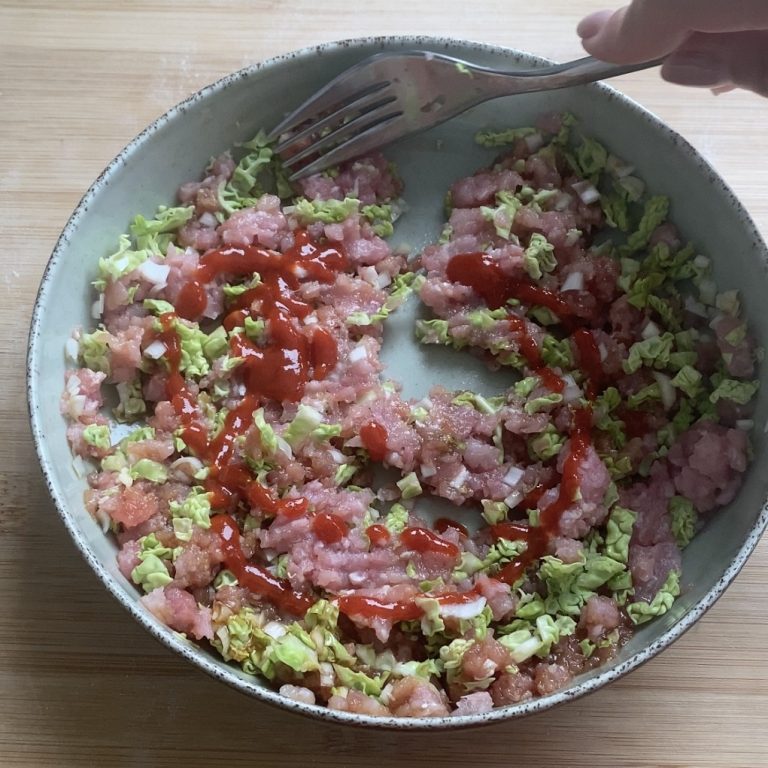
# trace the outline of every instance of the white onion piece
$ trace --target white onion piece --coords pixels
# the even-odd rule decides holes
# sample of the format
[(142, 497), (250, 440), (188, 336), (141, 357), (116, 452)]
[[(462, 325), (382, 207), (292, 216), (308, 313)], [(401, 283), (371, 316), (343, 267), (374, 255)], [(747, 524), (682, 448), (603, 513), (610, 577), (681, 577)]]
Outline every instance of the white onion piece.
[(574, 401), (582, 397), (583, 393), (571, 374), (567, 374), (562, 377), (565, 384), (563, 392), (563, 400), (566, 404)]
[(376, 271), (374, 267), (370, 266), (359, 267), (358, 272), (359, 276), (365, 281), (371, 285), (376, 285), (376, 281), (378, 276)]
[(279, 452), (286, 456), (288, 459), (292, 459), (293, 455), (292, 448), (284, 438), (278, 435), (276, 437), (277, 448), (277, 452)]
[(740, 419), (736, 421), (736, 427), (745, 431), (750, 431), (754, 426), (754, 421), (750, 419)]
[(144, 351), (145, 356), (151, 359), (156, 360), (163, 356), (166, 353), (167, 349), (166, 345), (160, 340), (155, 340), (146, 347)]
[(283, 636), (287, 633), (287, 629), (282, 623), (275, 621), (270, 621), (263, 628), (264, 633), (275, 639), (277, 639)]
[(707, 317), (707, 311), (705, 306), (701, 303), (695, 300), (691, 295), (687, 295), (684, 302), (684, 308), (693, 314), (703, 317)]
[(218, 225), (218, 221), (214, 215), (210, 212), (205, 211), (199, 218), (199, 221), (202, 226), (208, 228), (216, 228)]
[(600, 355), (600, 359), (602, 363), (606, 360), (608, 353), (607, 346), (603, 343), (598, 344), (598, 348)]
[(292, 270), (295, 276), (300, 279), (307, 278), (308, 274), (307, 270), (299, 265), (294, 265)]
[(420, 473), (423, 478), (428, 478), (434, 476), (437, 472), (435, 467), (424, 464), (420, 465)]
[(361, 439), (359, 436), (355, 436), (345, 441), (345, 447), (355, 448), (359, 448), (364, 447)]
[(641, 332), (641, 336), (646, 340), (660, 335), (660, 330), (658, 325), (650, 319)]
[(194, 478), (195, 474), (204, 468), (203, 463), (195, 457), (186, 456), (173, 461), (169, 468), (174, 475), (189, 478)]
[(440, 615), (445, 618), (470, 619), (479, 615), (485, 607), (486, 603), (486, 598), (481, 595), (474, 600), (465, 603), (441, 604), (439, 608)]
[(377, 272), (376, 277), (374, 284), (379, 288), (383, 289), (389, 286), (392, 282), (392, 278), (388, 273), (384, 273), (378, 274)]
[(367, 350), (365, 346), (360, 344), (353, 348), (349, 354), (348, 359), (350, 363), (361, 361), (367, 359)]
[(584, 277), (583, 273), (579, 271), (575, 271), (568, 275), (561, 287), (561, 292), (570, 291), (574, 290), (579, 291), (583, 290), (584, 286)]
[(77, 363), (78, 358), (79, 354), (79, 345), (77, 340), (71, 337), (65, 342), (65, 354), (68, 360), (72, 362)]
[(670, 377), (660, 372), (653, 372), (653, 375), (659, 385), (663, 406), (668, 410), (673, 406), (676, 400), (676, 395), (674, 386), (671, 381)]
[(701, 254), (699, 254), (693, 259), (693, 263), (697, 268), (702, 269), (706, 269), (710, 266), (710, 262), (709, 258)]
[(305, 325), (313, 325), (318, 323), (318, 319), (316, 315), (312, 314), (313, 315), (308, 315), (303, 321)]
[(96, 319), (100, 318), (104, 311), (105, 301), (103, 292), (93, 303), (91, 309), (91, 314), (92, 318)]
[(334, 463), (339, 464), (345, 463), (346, 456), (342, 452), (335, 448), (331, 448), (329, 452), (330, 456)]
[(433, 400), (432, 402), (430, 398), (426, 397), (416, 403), (415, 407), (419, 407), (419, 406), (423, 407), (428, 411), (432, 409), (433, 405)]
[(462, 465), (459, 470), (450, 482), (449, 485), (455, 489), (459, 489), (470, 475), (466, 467)]
[(531, 134), (524, 137), (524, 141), (526, 145), (529, 152), (534, 153), (543, 146), (543, 138), (541, 134), (537, 132), (538, 133)]
[(587, 205), (594, 203), (600, 199), (600, 194), (595, 185), (588, 181), (580, 181), (572, 185), (573, 190), (579, 197), (582, 202)]
[(572, 200), (572, 196), (565, 192), (559, 192), (557, 196), (554, 199), (554, 210), (561, 212), (569, 208)]
[(158, 264), (150, 260), (146, 260), (137, 269), (141, 276), (154, 285), (162, 287), (166, 285), (168, 276), (170, 272), (170, 266)]
[(513, 491), (504, 499), (504, 503), (510, 508), (515, 508), (523, 498), (522, 492), (518, 491)]
[(509, 467), (503, 479), (503, 482), (513, 488), (522, 478), (524, 474), (524, 470), (514, 465)]

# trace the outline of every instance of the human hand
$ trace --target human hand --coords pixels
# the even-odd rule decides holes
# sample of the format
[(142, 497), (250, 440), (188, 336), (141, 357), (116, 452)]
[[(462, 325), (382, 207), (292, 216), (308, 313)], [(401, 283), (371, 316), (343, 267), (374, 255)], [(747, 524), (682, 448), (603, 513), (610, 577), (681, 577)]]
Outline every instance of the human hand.
[(715, 93), (741, 87), (768, 97), (768, 1), (761, 0), (633, 0), (630, 5), (617, 11), (600, 11), (585, 17), (577, 27), (583, 46), (590, 54), (604, 61), (628, 64), (668, 56), (661, 69), (662, 77), (677, 84), (712, 88)]

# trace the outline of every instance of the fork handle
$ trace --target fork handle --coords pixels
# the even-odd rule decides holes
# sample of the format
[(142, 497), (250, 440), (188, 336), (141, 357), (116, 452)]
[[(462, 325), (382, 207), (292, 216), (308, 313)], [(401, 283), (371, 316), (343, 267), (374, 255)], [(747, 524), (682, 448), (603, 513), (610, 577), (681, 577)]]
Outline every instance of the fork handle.
[(654, 67), (663, 64), (664, 58), (628, 65), (611, 64), (589, 56), (574, 61), (534, 70), (504, 72), (505, 77), (512, 77), (515, 82), (513, 87), (510, 82), (510, 88), (516, 93), (555, 89), (584, 84)]

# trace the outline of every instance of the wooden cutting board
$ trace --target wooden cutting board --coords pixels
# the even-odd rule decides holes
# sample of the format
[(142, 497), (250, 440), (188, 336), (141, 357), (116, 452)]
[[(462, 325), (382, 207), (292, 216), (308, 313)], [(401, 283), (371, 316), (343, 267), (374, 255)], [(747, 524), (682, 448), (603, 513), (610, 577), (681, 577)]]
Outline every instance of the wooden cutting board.
[[(29, 438), (23, 378), (26, 333), (35, 290), (56, 237), (83, 192), (108, 161), (148, 122), (195, 89), (248, 63), (320, 41), (372, 34), (414, 33), (455, 36), (520, 47), (563, 61), (581, 54), (574, 29), (579, 17), (603, 5), (594, 0), (486, 1), (469, 6), (466, 0), (369, 0), (356, 6), (347, 2), (187, 0), (0, 2), (0, 209), (3, 221), (0, 291), (0, 584), (0, 766), (124, 766), (227, 765), (292, 766), (512, 765), (757, 767), (768, 765), (768, 618), (768, 544), (765, 539), (728, 593), (693, 630), (660, 657), (609, 688), (557, 710), (519, 722), (449, 735), (374, 733), (313, 722), (261, 705), (211, 680), (154, 642), (107, 594), (73, 548), (48, 499)], [(741, 92), (717, 97), (664, 85), (653, 72), (623, 78), (619, 86), (686, 136), (729, 181), (764, 231), (768, 233), (768, 101)]]

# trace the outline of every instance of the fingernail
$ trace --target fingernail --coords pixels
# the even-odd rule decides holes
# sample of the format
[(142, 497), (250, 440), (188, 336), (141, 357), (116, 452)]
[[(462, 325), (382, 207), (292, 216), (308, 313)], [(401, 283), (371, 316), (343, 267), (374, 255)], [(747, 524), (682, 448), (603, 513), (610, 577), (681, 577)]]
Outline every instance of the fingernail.
[(662, 76), (669, 81), (684, 85), (706, 87), (714, 87), (729, 82), (729, 74), (725, 65), (719, 58), (708, 52), (685, 51), (671, 55), (662, 67)]
[(601, 31), (610, 17), (612, 16), (612, 11), (608, 10), (604, 10), (595, 12), (582, 19), (577, 28), (577, 34), (583, 39), (588, 39), (593, 37)]

